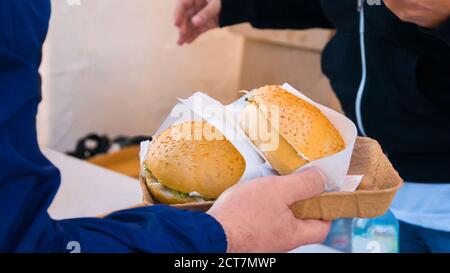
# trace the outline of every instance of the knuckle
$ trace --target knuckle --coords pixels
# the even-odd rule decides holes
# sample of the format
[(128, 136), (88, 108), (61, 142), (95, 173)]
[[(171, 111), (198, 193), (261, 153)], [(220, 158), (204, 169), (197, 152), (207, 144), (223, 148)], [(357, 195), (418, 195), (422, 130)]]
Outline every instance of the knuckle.
[(309, 169), (303, 173), (302, 179), (304, 183), (303, 183), (305, 186), (305, 190), (309, 193), (318, 193), (322, 191), (323, 191), (324, 183), (322, 176), (317, 169)]
[[(303, 187), (303, 191), (307, 193), (308, 195), (312, 195), (316, 190), (317, 186), (316, 188), (315, 183), (311, 182), (307, 182), (305, 181), (307, 183), (303, 183), (302, 185)], [(309, 179), (307, 175), (306, 177), (305, 177), (307, 181), (309, 181)]]

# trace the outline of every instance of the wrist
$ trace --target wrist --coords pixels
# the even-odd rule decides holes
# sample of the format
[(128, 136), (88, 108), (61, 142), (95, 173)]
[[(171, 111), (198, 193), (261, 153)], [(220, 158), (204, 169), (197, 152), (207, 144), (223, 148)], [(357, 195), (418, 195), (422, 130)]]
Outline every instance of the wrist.
[(428, 28), (428, 29), (433, 30), (439, 29), (439, 28), (445, 24), (450, 20), (450, 15), (447, 16), (447, 17), (441, 20), (434, 25)]
[(423, 28), (421, 28), (424, 32), (435, 37), (440, 39), (445, 42), (450, 46), (450, 18), (448, 18), (448, 19), (437, 27), (433, 29)]
[(444, 14), (440, 20), (430, 27), (429, 28), (429, 29), (434, 30), (439, 28), (443, 25), (450, 20), (450, 1), (447, 1), (442, 13), (440, 14)]
[(215, 214), (213, 211), (210, 215), (216, 219), (221, 225), (224, 231), (226, 237), (227, 243), (227, 253), (231, 253), (248, 252), (252, 251), (252, 246), (256, 245), (255, 240), (255, 234), (248, 232), (248, 228), (243, 225), (243, 221), (238, 221), (235, 219), (229, 219), (219, 214)]
[(228, 253), (233, 252), (234, 247), (233, 246), (233, 239), (232, 241), (233, 236), (232, 229), (228, 227), (227, 222), (213, 212), (208, 211), (207, 214), (214, 218), (215, 220), (221, 227), (225, 236), (226, 246), (226, 252)]

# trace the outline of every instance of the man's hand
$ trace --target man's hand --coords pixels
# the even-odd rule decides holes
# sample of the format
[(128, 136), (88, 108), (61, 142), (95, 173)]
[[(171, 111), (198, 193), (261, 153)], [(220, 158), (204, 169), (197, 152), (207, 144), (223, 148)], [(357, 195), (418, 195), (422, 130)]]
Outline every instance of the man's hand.
[(178, 0), (175, 11), (175, 24), (179, 30), (179, 37), (178, 44), (181, 45), (192, 42), (201, 34), (209, 30), (219, 26), (219, 16), (221, 9), (221, 0)]
[(450, 18), (450, 0), (383, 0), (388, 8), (403, 21), (413, 23), (426, 28), (436, 28)]
[(317, 220), (302, 220), (295, 218), (290, 208), (294, 202), (310, 198), (323, 192), (324, 188), (324, 178), (317, 169), (309, 169), (303, 172), (286, 176), (260, 178), (237, 185), (227, 190), (215, 203), (208, 213), (220, 222), (224, 229), (228, 240), (228, 252), (286, 252), (302, 245), (322, 242), (326, 237), (330, 226), (329, 222)]

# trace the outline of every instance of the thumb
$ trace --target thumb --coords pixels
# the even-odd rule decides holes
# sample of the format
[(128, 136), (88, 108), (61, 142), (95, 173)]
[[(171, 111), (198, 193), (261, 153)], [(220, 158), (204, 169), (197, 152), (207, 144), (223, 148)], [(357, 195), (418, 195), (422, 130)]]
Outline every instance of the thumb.
[(325, 183), (325, 177), (318, 168), (314, 167), (305, 170), (301, 172), (285, 176), (281, 176), (276, 179), (277, 180), (275, 184), (278, 192), (281, 193), (282, 197), (287, 204), (290, 205), (298, 201), (308, 199), (315, 196), (320, 194), (324, 191)]
[(216, 1), (213, 0), (208, 3), (205, 7), (194, 16), (191, 21), (192, 23), (195, 27), (199, 27), (203, 25), (211, 19), (216, 16), (219, 11), (216, 6)]

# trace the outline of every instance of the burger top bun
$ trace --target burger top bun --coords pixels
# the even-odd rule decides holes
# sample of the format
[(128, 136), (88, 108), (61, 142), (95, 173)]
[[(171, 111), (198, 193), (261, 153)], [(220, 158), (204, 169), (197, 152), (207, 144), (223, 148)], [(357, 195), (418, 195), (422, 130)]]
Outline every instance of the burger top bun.
[[(279, 112), (279, 125), (270, 124), (279, 131), (280, 144), (276, 150), (264, 153), (271, 164), (280, 174), (287, 174), (292, 172), (311, 161), (316, 160), (337, 153), (345, 148), (345, 144), (339, 132), (319, 109), (313, 105), (296, 96), (277, 85), (273, 85), (260, 88), (252, 92), (252, 96), (249, 100), (250, 104), (247, 108), (247, 111), (251, 111), (251, 107), (257, 107), (261, 114), (270, 122), (272, 119), (272, 110), (271, 106), (278, 106)], [(251, 128), (250, 124), (240, 121), (246, 132)], [(258, 140), (252, 140), (258, 148)]]
[(192, 121), (176, 125), (166, 130), (153, 141), (149, 148), (147, 158), (145, 162), (146, 166), (159, 183), (171, 189), (179, 192), (188, 193), (195, 192), (208, 199), (215, 199), (228, 188), (239, 181), (245, 169), (245, 160), (235, 147), (222, 135), (222, 133), (207, 122), (196, 122)]

